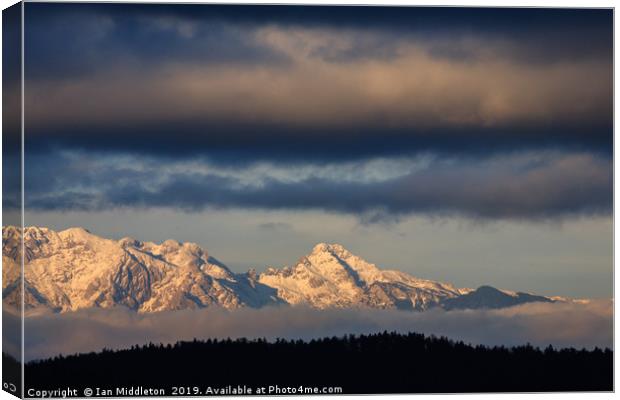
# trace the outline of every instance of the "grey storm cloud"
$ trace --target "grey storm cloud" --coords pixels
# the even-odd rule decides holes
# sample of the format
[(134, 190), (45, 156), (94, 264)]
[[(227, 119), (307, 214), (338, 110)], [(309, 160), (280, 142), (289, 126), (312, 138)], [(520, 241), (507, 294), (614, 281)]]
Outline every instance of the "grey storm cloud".
[(143, 66), (173, 60), (198, 60), (231, 63), (268, 63), (285, 60), (253, 40), (253, 32), (265, 27), (278, 27), (291, 30), (302, 29), (320, 31), (338, 30), (372, 32), (372, 38), (364, 35), (345, 47), (331, 48), (325, 40), (312, 54), (336, 62), (356, 60), (367, 58), (388, 59), (396, 55), (399, 38), (420, 39), (431, 43), (435, 54), (449, 58), (470, 60), (481, 55), (457, 39), (458, 46), (446, 46), (457, 38), (494, 37), (506, 57), (524, 62), (552, 63), (578, 58), (583, 59), (612, 58), (612, 13), (608, 10), (513, 9), (386, 7), (290, 7), (175, 5), (65, 5), (29, 4), (26, 16), (29, 64), (27, 73), (34, 79), (66, 78), (72, 75), (90, 72), (97, 68), (109, 68), (121, 60), (137, 62)]
[[(200, 162), (192, 166), (159, 165), (153, 161), (141, 165), (138, 160), (97, 163), (86, 157), (82, 159), (43, 158), (40, 164), (33, 160), (32, 174), (26, 176), (26, 208), (38, 210), (98, 210), (131, 207), (137, 208), (168, 207), (192, 212), (209, 208), (222, 209), (233, 208), (277, 210), (321, 209), (330, 212), (353, 214), (370, 221), (410, 214), (461, 215), (474, 218), (543, 219), (582, 214), (609, 214), (612, 207), (612, 175), (611, 160), (592, 156), (586, 153), (560, 154), (525, 155), (481, 160), (476, 159), (434, 160), (400, 174), (370, 179), (363, 174), (353, 178), (340, 175), (336, 164), (331, 174), (319, 173), (316, 166), (308, 166), (304, 176), (272, 166), (259, 173), (251, 169), (219, 170)], [(45, 172), (52, 163), (57, 174), (47, 180)]]
[(120, 5), (48, 5), (32, 3), (27, 6), (26, 103), (27, 141), (29, 152), (61, 148), (144, 154), (183, 158), (204, 154), (230, 164), (256, 160), (345, 160), (382, 155), (429, 151), (473, 155), (520, 149), (563, 148), (611, 153), (613, 105), (612, 23), (610, 10), (522, 10), (353, 7), (243, 7)]
[[(521, 345), (527, 343), (542, 347), (551, 344), (557, 347), (612, 347), (613, 303), (609, 300), (593, 300), (586, 304), (574, 303), (532, 303), (501, 310), (471, 310), (453, 311), (433, 310), (419, 313), (415, 312), (380, 310), (317, 310), (301, 307), (281, 307), (257, 309), (243, 309), (232, 311), (214, 308), (145, 314), (138, 314), (127, 309), (85, 310), (64, 314), (48, 314), (28, 316), (25, 321), (25, 359), (30, 360), (72, 353), (95, 351), (105, 348), (124, 348), (141, 343), (173, 343), (179, 340), (237, 337), (276, 339), (281, 338), (309, 339), (313, 338), (388, 331), (407, 332), (411, 331), (449, 337), (469, 343), (492, 345)], [(11, 323), (12, 315), (5, 315), (5, 323)]]
[[(283, 209), (314, 209), (353, 214), (371, 222), (412, 214), (456, 214), (479, 218), (543, 219), (579, 214), (611, 213), (613, 118), (612, 14), (610, 10), (573, 10), (344, 7), (268, 7), (113, 5), (52, 5), (33, 3), (27, 5), (25, 114), (26, 208), (36, 210), (93, 210), (162, 207), (198, 211), (206, 208)], [(380, 158), (417, 157), (428, 154), (443, 158), (420, 170), (407, 170), (378, 179), (347, 179), (337, 173), (331, 175), (282, 173), (292, 166), (314, 168), (318, 165), (340, 166)], [(535, 163), (515, 161), (514, 152), (530, 153), (561, 152)], [(255, 163), (268, 163), (276, 173), (252, 176)], [(197, 168), (176, 168), (197, 159), (209, 160)], [(19, 207), (18, 196), (4, 201), (7, 206)], [(83, 158), (66, 158), (63, 153), (83, 153)], [(4, 145), (22, 143), (18, 134)], [(8, 172), (6, 182), (20, 182)]]

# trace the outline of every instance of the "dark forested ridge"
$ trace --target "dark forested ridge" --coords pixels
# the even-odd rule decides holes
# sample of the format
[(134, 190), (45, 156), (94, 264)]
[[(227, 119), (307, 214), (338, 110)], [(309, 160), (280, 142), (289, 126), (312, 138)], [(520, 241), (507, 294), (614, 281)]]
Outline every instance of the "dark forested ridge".
[(31, 362), (26, 365), (26, 388), (53, 388), (67, 386), (82, 389), (87, 387), (112, 388), (138, 385), (168, 389), (174, 386), (209, 386), (246, 385), (252, 387), (273, 385), (286, 386), (339, 386), (345, 394), (364, 393), (559, 391), (613, 391), (613, 352), (609, 349), (580, 350), (572, 349), (536, 348), (529, 345), (509, 348), (499, 347), (473, 346), (443, 338), (429, 337), (419, 334), (387, 333), (329, 338), (308, 341), (220, 340), (181, 342), (174, 345), (146, 345), (129, 349), (76, 355)]

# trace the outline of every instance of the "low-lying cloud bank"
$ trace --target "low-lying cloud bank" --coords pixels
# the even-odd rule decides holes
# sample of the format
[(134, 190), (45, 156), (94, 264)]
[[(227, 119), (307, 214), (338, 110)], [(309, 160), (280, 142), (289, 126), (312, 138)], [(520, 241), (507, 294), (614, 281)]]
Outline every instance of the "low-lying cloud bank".
[[(25, 322), (26, 334), (25, 338), (26, 360), (45, 358), (59, 354), (96, 351), (106, 348), (122, 348), (145, 343), (173, 343), (179, 340), (237, 337), (294, 338), (307, 339), (337, 335), (380, 332), (384, 330), (403, 332), (411, 331), (442, 336), (475, 344), (498, 345), (517, 345), (527, 343), (542, 347), (551, 344), (557, 347), (613, 347), (613, 300), (596, 300), (585, 304), (573, 303), (533, 303), (500, 310), (476, 310), (454, 311), (432, 310), (425, 312), (413, 312), (386, 310), (315, 310), (301, 307), (279, 307), (230, 311), (219, 309), (186, 310), (151, 314), (138, 314), (125, 309), (92, 309), (64, 314), (48, 314), (28, 317)], [(5, 323), (11, 318), (5, 314)]]

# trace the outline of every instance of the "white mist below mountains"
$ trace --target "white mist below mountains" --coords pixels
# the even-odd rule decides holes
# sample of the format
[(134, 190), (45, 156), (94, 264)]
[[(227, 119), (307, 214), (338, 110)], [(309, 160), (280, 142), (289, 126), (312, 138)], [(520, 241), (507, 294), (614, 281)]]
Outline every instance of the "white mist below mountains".
[[(234, 273), (196, 244), (168, 240), (158, 244), (127, 238), (116, 241), (96, 236), (79, 227), (57, 232), (47, 228), (29, 227), (24, 232), (25, 260), (25, 305), (27, 309), (45, 308), (58, 312), (65, 312), (88, 308), (108, 308), (124, 306), (139, 312), (152, 312), (220, 306), (229, 309), (244, 307), (258, 308), (269, 305), (307, 305), (318, 309), (339, 308), (364, 308), (414, 310), (421, 311), (436, 307), (447, 309), (501, 308), (529, 302), (551, 302), (558, 299), (524, 293), (515, 293), (483, 286), (476, 290), (457, 288), (450, 284), (416, 278), (406, 273), (393, 270), (383, 270), (348, 251), (340, 245), (322, 243), (315, 246), (310, 254), (301, 258), (293, 267), (271, 268), (260, 274), (253, 270), (243, 274)], [(3, 226), (3, 299), (5, 304), (20, 305), (19, 276), (19, 228)]]

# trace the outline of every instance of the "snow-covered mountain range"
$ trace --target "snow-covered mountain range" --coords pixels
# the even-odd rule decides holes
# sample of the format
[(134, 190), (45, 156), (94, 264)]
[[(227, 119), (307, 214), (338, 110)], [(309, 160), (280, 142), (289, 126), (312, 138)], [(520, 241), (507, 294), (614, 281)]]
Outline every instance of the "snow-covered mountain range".
[[(74, 311), (82, 308), (124, 306), (140, 312), (150, 312), (207, 307), (215, 305), (230, 309), (271, 305), (292, 305), (305, 304), (319, 309), (357, 307), (415, 310), (421, 311), (434, 307), (449, 309), (478, 308), (500, 308), (533, 301), (550, 302), (555, 299), (524, 293), (516, 293), (484, 286), (475, 290), (456, 287), (450, 284), (417, 278), (404, 272), (382, 269), (349, 252), (342, 245), (320, 243), (294, 265), (279, 269), (271, 267), (259, 274), (254, 270), (241, 274), (235, 273), (196, 244), (167, 240), (160, 244), (128, 238), (112, 240), (97, 236), (82, 228), (72, 228), (58, 232), (42, 227), (28, 227), (24, 229), (25, 297), (27, 309), (45, 308), (60, 312)], [(19, 305), (19, 278), (20, 262), (19, 257), (20, 229), (7, 225), (3, 230), (3, 300), (5, 305)]]

